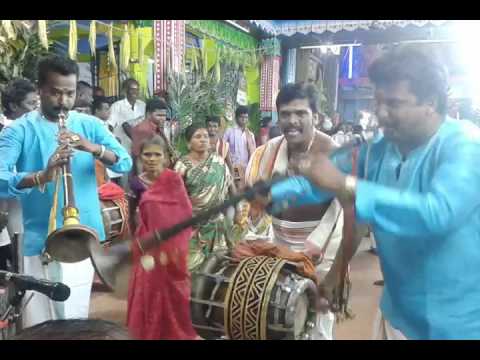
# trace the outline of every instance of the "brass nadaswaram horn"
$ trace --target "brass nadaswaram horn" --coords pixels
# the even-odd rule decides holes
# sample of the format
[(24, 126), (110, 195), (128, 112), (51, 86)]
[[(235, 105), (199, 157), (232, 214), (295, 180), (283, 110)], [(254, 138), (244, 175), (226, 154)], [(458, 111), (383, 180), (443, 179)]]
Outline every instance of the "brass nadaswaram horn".
[[(64, 219), (63, 226), (50, 233), (46, 241), (45, 253), (53, 259), (61, 262), (72, 263), (81, 261), (87, 259), (90, 255), (90, 243), (94, 243), (99, 244), (99, 238), (97, 232), (91, 228), (80, 224), (79, 217), (79, 212), (75, 205), (73, 178), (71, 171), (71, 160), (69, 159), (67, 163), (61, 167), (64, 193), (64, 200), (63, 215)], [(59, 131), (66, 130), (66, 114), (62, 111), (59, 115)]]

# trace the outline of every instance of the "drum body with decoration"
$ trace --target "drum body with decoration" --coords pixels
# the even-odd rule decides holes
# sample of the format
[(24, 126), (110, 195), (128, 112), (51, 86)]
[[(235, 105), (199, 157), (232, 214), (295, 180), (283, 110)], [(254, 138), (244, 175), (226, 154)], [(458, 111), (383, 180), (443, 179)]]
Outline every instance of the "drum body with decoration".
[(220, 338), (250, 340), (310, 339), (314, 330), (316, 313), (314, 306), (316, 287), (314, 282), (297, 274), (294, 265), (281, 258), (261, 256), (250, 257), (238, 262), (230, 258), (228, 251), (219, 251), (211, 254), (197, 271), (192, 273), (192, 289), (191, 306), (193, 326), (199, 335), (206, 339), (216, 339)]
[(104, 227), (106, 243), (113, 240), (121, 237), (125, 230), (126, 223), (126, 219), (119, 204), (111, 200), (100, 200), (101, 211)]
[(118, 239), (122, 239), (130, 232), (128, 218), (129, 220), (129, 205), (124, 190), (119, 186), (112, 182), (109, 182), (99, 187), (99, 194), (101, 214), (104, 226), (105, 236), (105, 240), (104, 245)]

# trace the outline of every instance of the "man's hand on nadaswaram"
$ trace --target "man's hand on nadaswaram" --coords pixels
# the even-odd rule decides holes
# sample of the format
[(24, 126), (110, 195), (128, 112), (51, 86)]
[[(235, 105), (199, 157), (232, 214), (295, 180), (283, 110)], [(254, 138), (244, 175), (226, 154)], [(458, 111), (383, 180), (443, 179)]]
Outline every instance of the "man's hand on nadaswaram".
[(93, 152), (93, 145), (88, 140), (84, 138), (81, 135), (65, 130), (60, 132), (59, 137), (61, 143), (68, 143), (71, 147), (81, 151), (89, 152)]

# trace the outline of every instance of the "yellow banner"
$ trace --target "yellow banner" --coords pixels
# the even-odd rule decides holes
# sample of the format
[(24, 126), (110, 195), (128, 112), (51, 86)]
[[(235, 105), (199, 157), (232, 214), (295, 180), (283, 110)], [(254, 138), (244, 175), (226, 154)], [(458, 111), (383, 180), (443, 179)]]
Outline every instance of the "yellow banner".
[(76, 20), (70, 20), (69, 37), (69, 47), (68, 51), (70, 59), (75, 60), (77, 60), (77, 50), (78, 42), (77, 31), (77, 27)]
[(39, 39), (43, 47), (47, 50), (48, 50), (48, 46), (47, 27), (47, 21), (45, 20), (38, 20), (38, 33)]
[(91, 20), (90, 24), (89, 35), (89, 42), (91, 54), (94, 58), (96, 54), (96, 22), (95, 20)]

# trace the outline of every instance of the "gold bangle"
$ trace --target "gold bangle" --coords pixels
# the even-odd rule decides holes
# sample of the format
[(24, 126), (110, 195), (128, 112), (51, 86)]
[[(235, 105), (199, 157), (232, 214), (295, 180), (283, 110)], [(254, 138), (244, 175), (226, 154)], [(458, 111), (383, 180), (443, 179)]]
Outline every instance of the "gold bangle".
[(347, 175), (345, 178), (344, 191), (346, 196), (348, 200), (354, 200), (355, 198), (357, 183), (357, 179), (356, 177), (351, 175)]
[(33, 176), (33, 187), (38, 186), (37, 182), (36, 173), (34, 173)]
[(103, 144), (101, 147), (101, 152), (99, 156), (100, 159), (103, 159), (106, 151), (106, 148)]
[(106, 147), (103, 145), (99, 145), (101, 146), (100, 150), (101, 151), (94, 154), (94, 155), (98, 160), (102, 160), (104, 156), (106, 151)]
[(40, 175), (41, 171), (38, 171), (35, 175), (35, 181), (38, 187), (40, 192), (43, 193), (45, 192), (45, 184), (40, 182)]

